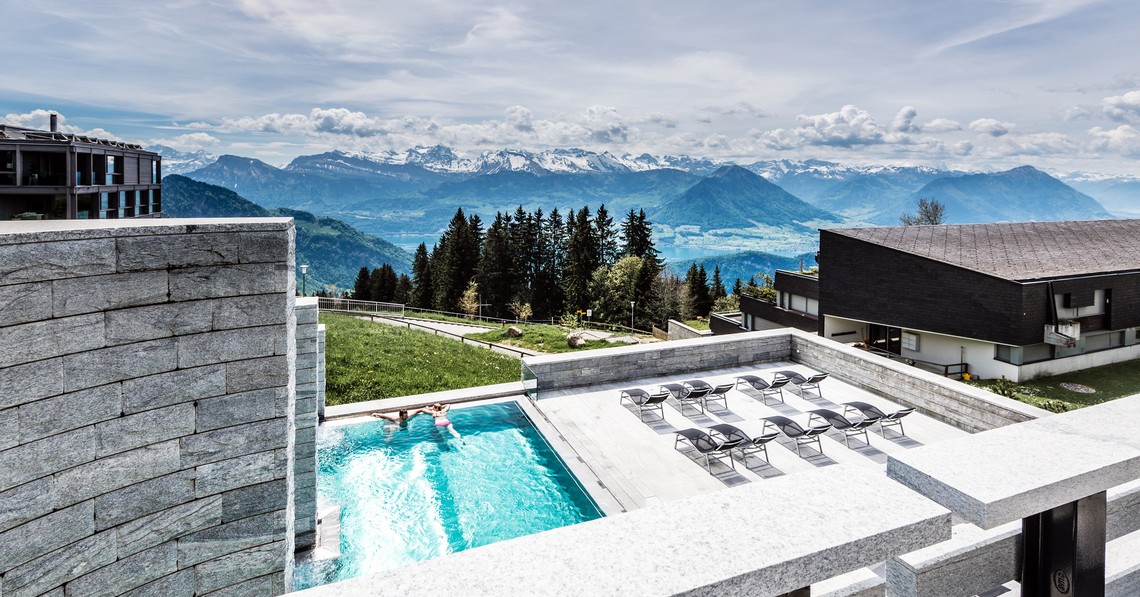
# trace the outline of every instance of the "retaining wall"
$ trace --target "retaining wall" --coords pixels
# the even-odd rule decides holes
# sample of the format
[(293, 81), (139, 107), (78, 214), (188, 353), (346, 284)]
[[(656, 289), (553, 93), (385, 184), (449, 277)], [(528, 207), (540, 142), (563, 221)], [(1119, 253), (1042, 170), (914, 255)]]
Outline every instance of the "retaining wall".
[(318, 316), (318, 297), (296, 298), (296, 314), (297, 326), (296, 339), (297, 349), (296, 372), (295, 444), (294, 493), (296, 550), (312, 549), (316, 543), (316, 430), (318, 422), (319, 382), (319, 367), (323, 360), (324, 353), (319, 343)]
[(4, 597), (122, 595), (280, 594), (290, 588), (293, 546), (294, 384), (295, 345), (293, 223), (287, 218), (247, 220), (45, 221), (0, 224), (0, 592)]

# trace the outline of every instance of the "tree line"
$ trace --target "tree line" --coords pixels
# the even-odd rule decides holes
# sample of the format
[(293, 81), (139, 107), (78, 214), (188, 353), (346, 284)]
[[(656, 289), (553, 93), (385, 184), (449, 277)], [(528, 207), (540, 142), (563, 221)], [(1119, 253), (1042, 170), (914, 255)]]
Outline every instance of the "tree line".
[(475, 314), (499, 318), (542, 319), (578, 317), (588, 309), (594, 321), (628, 324), (643, 330), (672, 318), (689, 319), (716, 310), (733, 310), (735, 296), (761, 288), (753, 278), (747, 286), (737, 279), (730, 296), (716, 267), (710, 276), (703, 264), (693, 264), (683, 279), (666, 270), (652, 239), (652, 229), (644, 210), (630, 210), (618, 224), (602, 203), (593, 213), (588, 205), (564, 215), (558, 210), (529, 212), (520, 206), (512, 213), (499, 211), (486, 229), (480, 217), (458, 208), (439, 241), (430, 249), (422, 242), (415, 252), (411, 276), (398, 274), (387, 263), (376, 269), (360, 268), (352, 293), (356, 299), (400, 303), (419, 308)]

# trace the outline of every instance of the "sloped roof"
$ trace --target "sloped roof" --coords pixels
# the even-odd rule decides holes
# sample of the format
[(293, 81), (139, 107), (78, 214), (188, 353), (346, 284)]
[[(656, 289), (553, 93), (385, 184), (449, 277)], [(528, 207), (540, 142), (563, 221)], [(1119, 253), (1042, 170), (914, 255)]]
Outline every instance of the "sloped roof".
[(1108, 220), (890, 227), (827, 230), (830, 232), (1012, 281), (1025, 281), (1128, 271), (1140, 271), (1140, 219)]

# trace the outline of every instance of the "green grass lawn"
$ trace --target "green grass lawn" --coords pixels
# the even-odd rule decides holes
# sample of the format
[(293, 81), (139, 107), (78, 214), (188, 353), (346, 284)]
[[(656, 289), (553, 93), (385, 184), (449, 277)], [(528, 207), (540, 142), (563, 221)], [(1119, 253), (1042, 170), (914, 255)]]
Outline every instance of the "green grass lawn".
[(370, 322), (347, 316), (321, 313), (320, 322), (326, 325), (326, 402), (333, 405), (515, 381), (520, 379), (519, 360), (495, 352), (424, 332)]
[(694, 329), (699, 330), (710, 330), (710, 325), (707, 320), (699, 321), (695, 320), (687, 320), (682, 323)]
[(517, 325), (524, 333), (521, 337), (516, 338), (509, 335), (507, 326), (479, 334), (470, 334), (465, 337), (494, 343), (508, 345), (546, 353), (561, 353), (616, 346), (603, 340), (587, 341), (586, 345), (580, 348), (572, 349), (567, 345), (566, 336), (570, 330), (556, 326), (537, 324), (521, 324)]
[[(1062, 412), (1140, 393), (1140, 361), (1134, 360), (1020, 383), (1005, 382), (1013, 398), (1055, 412)], [(1002, 382), (998, 379), (969, 382), (1000, 394)], [(1094, 389), (1095, 393), (1081, 393), (1062, 387), (1062, 383), (1079, 384)]]

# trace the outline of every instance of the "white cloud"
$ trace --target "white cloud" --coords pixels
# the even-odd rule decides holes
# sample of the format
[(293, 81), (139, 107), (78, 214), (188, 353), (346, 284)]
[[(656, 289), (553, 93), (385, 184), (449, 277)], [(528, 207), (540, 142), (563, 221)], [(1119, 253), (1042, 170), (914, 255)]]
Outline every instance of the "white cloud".
[(165, 145), (179, 150), (188, 151), (200, 150), (220, 144), (219, 139), (207, 133), (198, 132), (180, 135), (172, 138), (164, 138), (154, 139), (149, 142), (149, 145)]
[(868, 112), (853, 105), (846, 105), (836, 112), (813, 115), (800, 115), (796, 116), (797, 126), (790, 129), (776, 129), (762, 134), (762, 141), (769, 147), (775, 149), (793, 149), (811, 146), (850, 147), (877, 144), (884, 142), (884, 133)]
[(909, 133), (917, 133), (921, 131), (921, 127), (917, 126), (914, 122), (917, 116), (917, 109), (913, 106), (903, 106), (896, 114), (891, 125), (891, 130), (898, 132)]
[(969, 129), (983, 135), (988, 135), (992, 137), (1000, 137), (1007, 134), (1014, 128), (1014, 124), (990, 118), (981, 118), (973, 121), (969, 124)]
[(1088, 118), (1092, 116), (1092, 111), (1085, 106), (1078, 106), (1080, 105), (1067, 108), (1061, 114), (1062, 119), (1067, 122)]
[(1102, 103), (1102, 109), (1104, 114), (1111, 119), (1124, 122), (1133, 122), (1140, 121), (1140, 90), (1136, 90), (1117, 96), (1113, 96), (1105, 98)]
[(42, 130), (50, 130), (50, 117), (53, 113), (57, 115), (57, 130), (64, 133), (81, 135), (114, 141), (124, 141), (121, 137), (100, 127), (87, 130), (80, 127), (68, 124), (66, 116), (56, 111), (41, 109), (35, 109), (30, 112), (24, 113), (10, 113), (0, 119), (3, 123), (18, 127)]
[(1006, 156), (1040, 156), (1069, 155), (1078, 153), (1080, 149), (1077, 143), (1066, 135), (1059, 133), (1036, 133), (1021, 135), (1009, 135), (1003, 138), (1001, 145), (997, 148), (997, 152)]
[(926, 123), (921, 125), (922, 132), (932, 133), (942, 133), (961, 130), (961, 124), (957, 121), (944, 118), (936, 118)]
[(1114, 129), (1104, 129), (1100, 127), (1089, 129), (1088, 134), (1093, 137), (1092, 148), (1098, 151), (1111, 151), (1116, 152), (1124, 156), (1133, 158), (1140, 157), (1140, 131), (1130, 125), (1121, 125)]

